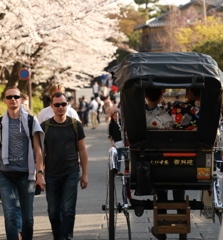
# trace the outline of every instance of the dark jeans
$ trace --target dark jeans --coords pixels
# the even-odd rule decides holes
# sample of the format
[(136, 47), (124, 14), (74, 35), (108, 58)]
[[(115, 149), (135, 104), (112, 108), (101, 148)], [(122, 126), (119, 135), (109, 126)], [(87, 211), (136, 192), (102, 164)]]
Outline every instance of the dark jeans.
[(88, 123), (88, 115), (89, 111), (87, 110), (85, 111), (84, 112), (84, 120), (83, 120), (85, 125), (89, 124)]
[(100, 113), (101, 112), (97, 111), (97, 120), (100, 125)]
[(14, 240), (18, 239), (18, 235), (17, 218), (18, 210), (16, 204), (15, 188), (17, 187), (21, 209), (22, 217), (22, 236), (23, 240), (32, 240), (33, 236), (33, 210), (34, 192), (35, 190), (34, 185), (35, 181), (28, 180), (28, 173), (23, 175), (23, 177), (13, 180), (6, 177), (0, 172), (0, 188), (2, 203), (4, 214), (5, 221), (5, 225), (7, 240)]
[(84, 119), (84, 111), (80, 111), (79, 113), (79, 117), (82, 122), (82, 124), (85, 124)]
[(79, 178), (79, 170), (69, 174), (65, 176), (60, 177), (56, 177), (46, 176), (46, 196), (48, 204), (48, 213), (54, 238), (54, 239), (59, 240), (69, 240), (73, 239), (73, 231), (75, 218), (77, 194)]
[[(218, 151), (214, 153), (214, 159), (217, 160), (221, 160), (221, 151)], [(216, 162), (218, 163), (216, 164), (219, 169), (221, 165), (221, 163), (220, 162)]]

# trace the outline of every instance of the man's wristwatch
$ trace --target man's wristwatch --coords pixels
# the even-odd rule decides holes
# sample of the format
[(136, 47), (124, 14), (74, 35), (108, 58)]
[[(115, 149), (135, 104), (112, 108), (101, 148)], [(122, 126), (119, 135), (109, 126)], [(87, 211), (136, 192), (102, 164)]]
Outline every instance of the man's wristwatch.
[(40, 173), (44, 175), (45, 174), (44, 170), (40, 170), (39, 169), (38, 174)]

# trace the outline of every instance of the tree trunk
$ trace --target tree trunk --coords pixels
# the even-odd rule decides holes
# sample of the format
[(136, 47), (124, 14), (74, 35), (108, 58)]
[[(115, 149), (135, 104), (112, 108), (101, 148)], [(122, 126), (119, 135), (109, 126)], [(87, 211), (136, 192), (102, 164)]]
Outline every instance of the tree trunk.
[(148, 9), (148, 0), (146, 0), (146, 4), (145, 2), (146, 6), (146, 9)]
[(19, 88), (21, 92), (27, 94), (28, 96), (28, 81), (30, 80), (19, 80), (19, 83), (17, 87)]
[(13, 66), (13, 68), (11, 74), (8, 79), (8, 81), (4, 90), (2, 93), (2, 96), (4, 96), (4, 93), (7, 88), (13, 86), (15, 86), (18, 80), (19, 80), (18, 73), (22, 66), (22, 64), (18, 62), (16, 62)]

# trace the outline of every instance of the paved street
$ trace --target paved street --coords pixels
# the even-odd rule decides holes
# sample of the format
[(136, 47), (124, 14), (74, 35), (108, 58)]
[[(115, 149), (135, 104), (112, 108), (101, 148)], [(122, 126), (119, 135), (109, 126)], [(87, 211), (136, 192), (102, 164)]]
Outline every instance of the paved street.
[[(96, 130), (91, 130), (91, 123), (89, 127), (85, 128), (86, 140), (89, 156), (89, 184), (87, 189), (83, 190), (79, 188), (76, 219), (74, 237), (75, 240), (83, 240), (87, 239), (92, 240), (108, 240), (107, 225), (105, 214), (101, 209), (101, 205), (105, 204), (108, 164), (107, 162), (108, 150), (110, 146), (107, 136), (107, 125), (102, 117), (103, 121)], [(199, 211), (191, 211), (191, 232), (188, 236), (188, 239), (193, 240), (198, 239), (213, 240), (217, 240), (219, 229), (218, 219), (216, 224), (212, 223), (212, 220), (201, 217)], [(49, 240), (53, 239), (51, 233), (50, 226), (47, 215), (47, 209), (46, 204), (45, 195), (44, 193), (39, 196), (35, 197), (34, 218), (35, 223), (34, 230), (34, 240)], [(145, 211), (142, 217), (136, 217), (132, 209), (130, 213), (132, 233), (132, 240), (152, 240), (156, 239), (151, 235), (150, 230), (153, 225), (153, 211)], [(127, 240), (127, 227), (123, 213), (119, 213), (117, 220), (117, 240)], [(0, 240), (5, 239), (4, 222), (2, 208), (0, 208)], [(198, 197), (198, 191), (191, 191), (186, 193), (189, 194), (191, 200)], [(118, 196), (121, 196), (120, 185), (120, 178), (116, 178)], [(168, 235), (168, 240), (174, 240), (178, 239), (178, 235)]]

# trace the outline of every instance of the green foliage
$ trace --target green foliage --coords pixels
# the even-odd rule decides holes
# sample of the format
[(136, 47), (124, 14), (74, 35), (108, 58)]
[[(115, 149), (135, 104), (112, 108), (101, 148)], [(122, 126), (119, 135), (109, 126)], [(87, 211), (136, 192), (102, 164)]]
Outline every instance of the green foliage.
[[(151, 12), (155, 10), (154, 5), (155, 7), (155, 3), (156, 3), (160, 0), (134, 0), (135, 3), (139, 5), (145, 4), (145, 6), (146, 6), (144, 11), (148, 13), (149, 12)], [(153, 4), (152, 7), (148, 8), (148, 4), (149, 4), (152, 3)]]
[(6, 110), (6, 106), (4, 102), (1, 100), (0, 101), (0, 116), (2, 116)]
[(36, 115), (40, 112), (39, 111), (43, 109), (43, 102), (38, 96), (34, 96), (33, 98), (32, 96), (33, 111), (34, 115)]
[(140, 31), (136, 31), (138, 32), (129, 33), (127, 36), (129, 40), (129, 43), (128, 43), (130, 47), (134, 49), (138, 49), (139, 44), (140, 44), (141, 33)]
[(0, 94), (4, 91), (5, 87), (5, 85), (0, 85)]
[(159, 1), (160, 0), (134, 0), (135, 3), (139, 5), (144, 4), (146, 4), (146, 6), (150, 3), (155, 3)]
[(210, 16), (209, 18), (208, 16), (206, 23), (197, 21), (191, 27), (187, 27), (181, 28), (177, 31), (176, 35), (178, 43), (184, 46), (184, 51), (188, 51), (189, 52), (198, 44), (202, 45), (206, 42), (218, 41), (218, 40), (223, 38), (222, 30), (223, 28), (223, 23), (220, 18), (216, 18), (212, 16)]
[(192, 50), (193, 52), (197, 52), (205, 54), (212, 56), (212, 57), (218, 64), (218, 65), (222, 72), (223, 70), (223, 50), (222, 52), (223, 46), (223, 38), (220, 39), (211, 41), (208, 41), (201, 44), (196, 45)]

